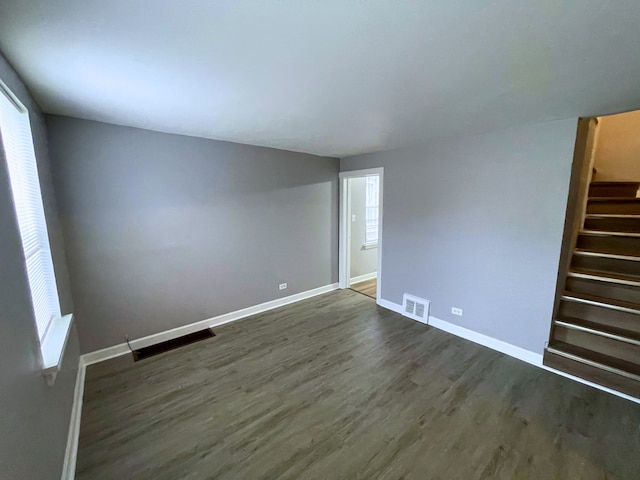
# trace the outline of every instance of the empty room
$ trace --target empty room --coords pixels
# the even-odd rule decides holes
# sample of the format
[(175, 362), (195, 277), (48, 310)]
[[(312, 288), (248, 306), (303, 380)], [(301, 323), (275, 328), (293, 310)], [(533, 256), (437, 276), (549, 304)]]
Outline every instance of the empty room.
[(0, 475), (0, 480), (237, 479), (640, 479), (640, 3), (636, 0), (405, 0), (134, 0), (90, 1), (0, 0)]

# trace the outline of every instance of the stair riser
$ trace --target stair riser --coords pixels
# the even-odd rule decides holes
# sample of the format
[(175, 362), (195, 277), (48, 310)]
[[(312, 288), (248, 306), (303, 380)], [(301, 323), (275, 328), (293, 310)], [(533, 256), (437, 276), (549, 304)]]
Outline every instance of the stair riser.
[(640, 256), (640, 238), (612, 236), (584, 235), (580, 234), (577, 243), (577, 248), (596, 252), (618, 254), (623, 255)]
[(584, 293), (605, 298), (615, 299), (640, 304), (640, 287), (634, 286), (622, 285), (608, 282), (572, 277), (567, 277), (566, 290), (571, 292)]
[(633, 184), (609, 185), (594, 185), (592, 184), (589, 189), (589, 198), (598, 197), (635, 197), (637, 193), (638, 189), (637, 185)]
[(563, 342), (616, 358), (637, 364), (639, 369), (635, 373), (640, 373), (640, 347), (635, 345), (601, 336), (559, 326), (556, 326), (554, 330), (554, 340)]
[(619, 391), (640, 399), (640, 382), (588, 365), (545, 351), (543, 363), (547, 366), (576, 376), (584, 379)]
[(608, 214), (640, 214), (640, 202), (631, 200), (629, 201), (594, 202), (589, 200), (587, 210), (586, 214)]
[(585, 229), (602, 231), (623, 232), (627, 232), (640, 233), (640, 219), (634, 218), (587, 218), (585, 221)]
[(587, 304), (562, 300), (559, 309), (559, 316), (567, 318), (576, 318), (586, 320), (600, 325), (618, 328), (640, 334), (640, 315), (633, 314)]
[(573, 268), (588, 270), (592, 270), (640, 277), (640, 261), (635, 261), (588, 256), (574, 255), (571, 264)]

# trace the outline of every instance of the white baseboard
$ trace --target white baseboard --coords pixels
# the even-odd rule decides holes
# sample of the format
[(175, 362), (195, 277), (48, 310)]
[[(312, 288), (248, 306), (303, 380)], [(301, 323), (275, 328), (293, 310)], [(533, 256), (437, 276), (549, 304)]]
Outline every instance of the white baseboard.
[[(429, 316), (428, 321), (429, 325), (457, 336), (479, 344), (539, 367), (542, 365), (542, 355), (505, 342), (443, 320), (433, 316)], [(402, 305), (383, 299), (378, 300), (379, 305), (402, 315)]]
[[(130, 352), (129, 348), (126, 343), (124, 343), (109, 347), (82, 355), (82, 358), (86, 366), (87, 366), (104, 361), (124, 355)], [(132, 344), (133, 347), (133, 341)]]
[(378, 298), (376, 303), (382, 307), (387, 308), (385, 309), (391, 310), (402, 315), (402, 306), (393, 302), (380, 298)]
[(86, 365), (80, 356), (74, 392), (74, 397), (67, 442), (61, 480), (73, 480), (75, 477), (77, 454), (81, 420), (86, 369)]
[[(457, 325), (445, 321), (429, 315), (429, 325), (457, 336), (474, 342), (523, 361), (535, 366), (578, 382), (640, 404), (640, 399), (628, 395), (618, 391), (583, 379), (549, 367), (543, 364), (543, 355), (522, 348)], [(378, 299), (377, 304), (402, 315), (402, 306), (384, 299)]]
[(353, 284), (377, 278), (377, 271), (366, 274), (354, 277), (350, 279), (350, 284)]
[(452, 334), (458, 336), (487, 347), (536, 366), (542, 366), (542, 355), (494, 338), (431, 316), (429, 318), (429, 325)]
[[(207, 319), (130, 341), (131, 347), (135, 349), (143, 348), (148, 346), (172, 339), (207, 328), (215, 327), (283, 306), (320, 295), (338, 289), (338, 283), (328, 285), (264, 303)], [(86, 366), (130, 353), (129, 346), (125, 343), (117, 345), (82, 355), (85, 367)]]

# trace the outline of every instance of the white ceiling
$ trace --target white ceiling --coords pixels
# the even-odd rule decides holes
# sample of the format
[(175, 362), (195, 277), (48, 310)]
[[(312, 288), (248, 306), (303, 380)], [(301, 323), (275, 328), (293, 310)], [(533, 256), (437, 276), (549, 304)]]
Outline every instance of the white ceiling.
[(640, 0), (254, 0), (202, 1), (194, 0), (42, 0), (18, 1), (0, 0), (0, 49), (25, 80), (45, 112), (156, 130), (338, 157), (393, 148), (438, 137), (497, 129), (519, 124), (624, 111), (640, 107)]

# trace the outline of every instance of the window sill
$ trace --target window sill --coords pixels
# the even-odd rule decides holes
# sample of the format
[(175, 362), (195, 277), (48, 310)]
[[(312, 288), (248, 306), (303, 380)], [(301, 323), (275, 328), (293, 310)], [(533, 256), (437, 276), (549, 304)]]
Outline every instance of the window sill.
[(377, 242), (375, 243), (366, 244), (366, 243), (362, 245), (362, 249), (366, 250), (369, 249), (373, 249), (378, 247), (378, 243)]
[(41, 345), (41, 351), (43, 363), (42, 375), (46, 378), (50, 387), (54, 384), (57, 374), (60, 370), (65, 349), (71, 328), (73, 316), (71, 313), (58, 318), (54, 319), (44, 340)]

